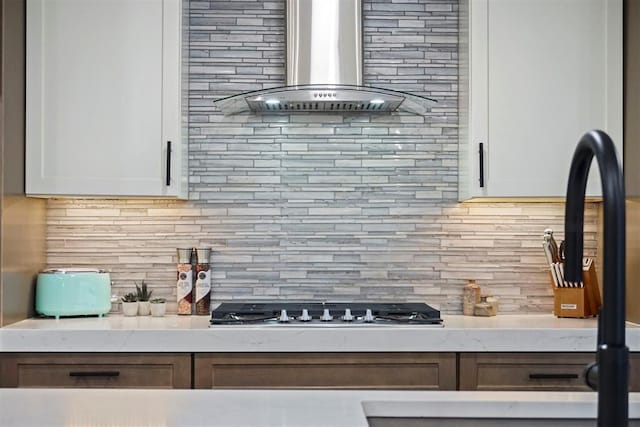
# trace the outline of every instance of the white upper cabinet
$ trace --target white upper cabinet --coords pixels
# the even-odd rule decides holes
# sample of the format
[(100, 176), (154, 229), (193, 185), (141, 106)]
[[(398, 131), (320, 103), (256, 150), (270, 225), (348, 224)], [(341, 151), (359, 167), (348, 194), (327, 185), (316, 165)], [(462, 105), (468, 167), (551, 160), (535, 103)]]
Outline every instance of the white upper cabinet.
[[(609, 134), (622, 154), (622, 0), (469, 0), (461, 5), (460, 173), (459, 198), (463, 200), (475, 197), (565, 197), (572, 154), (581, 136), (591, 129), (601, 129)], [(602, 194), (595, 159), (591, 171), (587, 193), (593, 197)]]
[(26, 191), (29, 196), (146, 196), (187, 198), (186, 153), (186, 137), (183, 133), (181, 97), (181, 0), (28, 0), (27, 5), (27, 80), (26, 147)]

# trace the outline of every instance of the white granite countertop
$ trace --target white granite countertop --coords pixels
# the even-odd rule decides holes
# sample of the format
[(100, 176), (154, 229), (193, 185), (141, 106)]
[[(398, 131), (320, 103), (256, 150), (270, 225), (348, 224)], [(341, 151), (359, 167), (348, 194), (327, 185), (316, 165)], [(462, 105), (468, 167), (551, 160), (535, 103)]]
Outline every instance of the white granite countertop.
[[(244, 390), (152, 390), (64, 389), (0, 389), (0, 425), (7, 427), (39, 426), (43, 427), (66, 426), (100, 427), (157, 426), (171, 427), (210, 426), (239, 427), (301, 427), (367, 427), (367, 417), (504, 418), (546, 419), (565, 418), (583, 419), (596, 417), (597, 394), (593, 393), (542, 392), (452, 392), (430, 391), (398, 391)], [(631, 393), (629, 416), (633, 419), (640, 418), (640, 393)]]
[[(399, 326), (381, 326), (375, 325), (359, 327), (320, 325), (316, 326), (221, 326), (209, 327), (208, 316), (125, 317), (118, 315), (110, 315), (103, 318), (96, 317), (52, 319), (29, 319), (0, 329), (0, 352), (274, 352), (374, 352), (397, 351), (446, 352), (515, 351), (526, 352), (595, 351), (597, 324), (596, 319), (562, 319), (549, 315), (500, 315), (493, 317), (470, 317), (458, 315), (443, 315), (444, 327)], [(640, 326), (627, 322), (627, 344), (631, 351), (640, 351)]]

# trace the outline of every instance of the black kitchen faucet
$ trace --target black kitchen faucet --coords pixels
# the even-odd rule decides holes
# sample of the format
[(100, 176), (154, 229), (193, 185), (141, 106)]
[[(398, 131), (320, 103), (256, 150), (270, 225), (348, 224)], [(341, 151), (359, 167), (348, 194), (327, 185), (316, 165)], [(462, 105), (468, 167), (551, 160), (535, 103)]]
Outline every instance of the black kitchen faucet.
[(587, 384), (593, 389), (598, 391), (598, 427), (622, 427), (628, 425), (628, 349), (625, 344), (625, 207), (623, 178), (613, 142), (607, 134), (598, 130), (593, 130), (584, 135), (579, 141), (572, 160), (567, 190), (565, 217), (566, 260), (565, 265), (565, 280), (571, 282), (582, 282), (582, 274), (584, 201), (587, 179), (592, 159), (596, 157), (602, 182), (604, 219), (603, 292), (603, 306), (598, 321), (598, 340), (596, 362), (588, 367), (586, 371)]

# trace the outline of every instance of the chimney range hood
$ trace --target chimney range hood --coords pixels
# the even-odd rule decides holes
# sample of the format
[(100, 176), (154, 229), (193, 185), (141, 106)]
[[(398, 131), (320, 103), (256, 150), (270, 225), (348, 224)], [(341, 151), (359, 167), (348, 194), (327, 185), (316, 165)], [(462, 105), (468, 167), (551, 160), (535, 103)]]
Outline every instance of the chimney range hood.
[(286, 86), (243, 93), (216, 100), (214, 104), (226, 115), (249, 111), (265, 113), (325, 112), (389, 112), (398, 109), (424, 115), (435, 100), (409, 93), (362, 85), (362, 0), (287, 0), (286, 19)]

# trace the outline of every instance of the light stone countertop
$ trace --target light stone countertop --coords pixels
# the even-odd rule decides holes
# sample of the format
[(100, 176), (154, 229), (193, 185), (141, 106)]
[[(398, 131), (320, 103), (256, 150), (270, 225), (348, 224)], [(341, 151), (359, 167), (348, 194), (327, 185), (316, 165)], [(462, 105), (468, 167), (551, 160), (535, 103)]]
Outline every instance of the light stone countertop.
[[(540, 315), (500, 315), (493, 317), (470, 317), (458, 315), (443, 315), (444, 327), (396, 326), (382, 326), (374, 325), (359, 327), (321, 325), (315, 326), (217, 326), (209, 328), (208, 316), (124, 317), (120, 315), (110, 315), (103, 317), (29, 319), (0, 329), (0, 352), (271, 352), (382, 352), (389, 351), (442, 352), (480, 352), (484, 351), (505, 352), (562, 352), (595, 351), (597, 323), (595, 319), (562, 319), (544, 314)], [(627, 344), (631, 351), (640, 351), (640, 326), (627, 322)]]
[[(571, 418), (578, 419), (595, 418), (597, 398), (596, 393), (544, 392), (374, 391), (351, 390), (347, 391), (305, 390), (123, 390), (95, 389), (0, 389), (0, 424), (4, 427), (63, 426), (104, 427), (154, 426), (175, 427), (209, 426), (240, 427), (367, 427), (367, 417), (504, 418), (546, 419)], [(631, 393), (629, 416), (633, 419), (640, 418), (640, 393)]]

